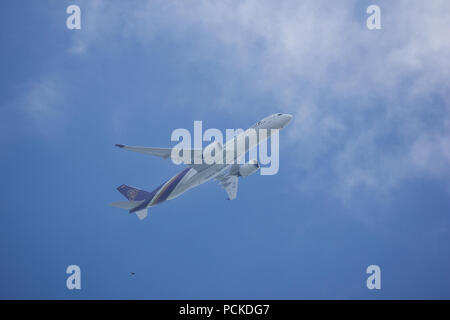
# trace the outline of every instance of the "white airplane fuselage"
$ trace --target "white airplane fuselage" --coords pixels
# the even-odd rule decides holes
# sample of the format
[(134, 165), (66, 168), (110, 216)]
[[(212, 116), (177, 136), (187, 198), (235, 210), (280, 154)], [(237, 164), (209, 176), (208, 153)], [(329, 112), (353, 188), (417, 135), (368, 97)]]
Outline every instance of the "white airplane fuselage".
[[(169, 200), (176, 198), (185, 192), (195, 187), (211, 180), (222, 174), (224, 172), (229, 169), (232, 164), (216, 164), (205, 169), (199, 172), (192, 168), (191, 167), (166, 199)], [(252, 127), (241, 133), (234, 138), (227, 141), (224, 146), (224, 151), (228, 148), (233, 148), (237, 141), (240, 141), (245, 144), (245, 139), (239, 139), (239, 136), (243, 136), (247, 135), (249, 130), (256, 129), (256, 131), (259, 129), (281, 129), (292, 119), (292, 115), (282, 114), (274, 114), (258, 122)], [(256, 145), (246, 144), (244, 147), (245, 153)], [(239, 154), (235, 154), (234, 159), (235, 162), (241, 155)], [(267, 138), (271, 136), (272, 132), (268, 130)], [(165, 184), (169, 184), (171, 180), (177, 177), (176, 175)], [(260, 140), (258, 142), (260, 143), (264, 140)], [(239, 147), (235, 148), (239, 150)]]
[[(237, 180), (243, 167), (238, 164), (240, 160), (245, 158), (245, 155), (248, 151), (267, 139), (273, 134), (287, 125), (292, 118), (292, 115), (278, 113), (267, 117), (258, 122), (250, 128), (229, 140), (222, 146), (219, 142), (215, 142), (210, 145), (211, 147), (220, 146), (220, 151), (219, 155), (226, 158), (221, 162), (208, 163), (204, 157), (208, 147), (202, 150), (191, 150), (188, 152), (195, 152), (200, 151), (201, 158), (199, 164), (194, 161), (186, 163), (189, 166), (151, 192), (128, 186), (124, 184), (117, 188), (128, 200), (128, 202), (116, 202), (111, 205), (129, 210), (130, 213), (136, 213), (141, 220), (147, 216), (147, 208), (168, 200), (174, 199), (189, 190), (208, 181), (216, 178), (221, 181), (229, 196), (230, 200), (236, 198), (237, 186)], [(163, 157), (167, 159), (171, 155), (171, 151), (179, 149), (140, 147), (135, 147), (117, 144), (117, 147), (132, 151)], [(252, 159), (248, 164), (243, 164), (243, 166), (248, 165), (250, 172), (242, 175), (249, 175), (254, 172), (260, 167), (257, 161)], [(231, 153), (231, 159), (227, 158)], [(218, 152), (216, 148), (212, 150)]]

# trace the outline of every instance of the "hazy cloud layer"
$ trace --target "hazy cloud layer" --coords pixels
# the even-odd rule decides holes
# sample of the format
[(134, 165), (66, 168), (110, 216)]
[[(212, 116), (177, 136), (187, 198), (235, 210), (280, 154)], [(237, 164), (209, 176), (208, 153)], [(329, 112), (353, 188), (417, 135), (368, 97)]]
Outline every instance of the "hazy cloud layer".
[[(88, 55), (92, 48), (106, 46), (113, 48), (122, 41), (134, 41), (149, 45), (162, 39), (169, 39), (175, 43), (187, 39), (192, 43), (191, 47), (184, 48), (186, 61), (221, 61), (230, 71), (214, 75), (224, 88), (222, 96), (217, 97), (217, 107), (230, 114), (236, 111), (233, 103), (238, 87), (256, 95), (269, 96), (278, 104), (266, 112), (258, 106), (249, 106), (245, 112), (263, 114), (278, 110), (295, 114), (294, 123), (286, 133), (296, 164), (307, 189), (325, 188), (344, 198), (349, 197), (354, 189), (363, 186), (386, 192), (406, 178), (424, 175), (448, 179), (450, 160), (450, 98), (449, 94), (450, 74), (450, 41), (448, 35), (448, 22), (450, 18), (450, 2), (445, 0), (423, 1), (378, 1), (382, 11), (382, 30), (371, 31), (366, 28), (366, 5), (359, 1), (209, 1), (178, 2), (160, 1), (98, 1), (80, 1), (83, 14), (83, 29), (75, 38), (69, 53)], [(53, 97), (50, 91), (43, 90), (27, 108), (32, 117), (40, 117), (49, 111), (44, 102)], [(27, 97), (35, 96), (32, 88)]]
[[(387, 190), (405, 178), (423, 174), (448, 177), (450, 160), (450, 119), (449, 106), (450, 62), (450, 43), (448, 35), (448, 23), (450, 16), (450, 3), (446, 1), (381, 1), (382, 17), (382, 31), (369, 31), (365, 26), (367, 15), (361, 1), (339, 1), (332, 4), (328, 1), (205, 1), (183, 2), (152, 1), (127, 4), (96, 1), (90, 13), (95, 21), (111, 21), (109, 28), (103, 30), (107, 38), (114, 35), (150, 43), (162, 35), (175, 40), (187, 37), (194, 43), (193, 49), (186, 53), (186, 59), (226, 60), (229, 67), (244, 75), (247, 90), (272, 96), (281, 110), (295, 114), (295, 123), (290, 129), (291, 146), (310, 188), (314, 186), (321, 187), (325, 177), (328, 187), (345, 197), (355, 188), (362, 185)], [(233, 105), (227, 94), (233, 95), (231, 72), (225, 75), (217, 74), (227, 89), (220, 99), (223, 107), (233, 113)], [(104, 34), (88, 36), (86, 47), (93, 45), (89, 40), (99, 40)], [(249, 106), (248, 112), (260, 111), (257, 106)]]
[(11, 142), (15, 136), (19, 136), (25, 134), (37, 135), (47, 138), (52, 138), (56, 131), (60, 129), (65, 119), (65, 113), (67, 110), (65, 100), (65, 84), (57, 75), (48, 73), (42, 76), (31, 79), (17, 86), (16, 91), (20, 93), (14, 98), (1, 106), (3, 110), (8, 112), (2, 112), (2, 136), (5, 141)]

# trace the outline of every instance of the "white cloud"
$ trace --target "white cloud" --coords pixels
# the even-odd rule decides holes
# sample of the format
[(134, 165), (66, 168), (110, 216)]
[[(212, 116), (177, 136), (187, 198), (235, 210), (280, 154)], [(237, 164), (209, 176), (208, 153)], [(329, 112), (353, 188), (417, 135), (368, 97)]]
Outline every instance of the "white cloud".
[[(230, 69), (229, 74), (217, 74), (226, 89), (217, 100), (231, 112), (235, 112), (232, 102), (234, 84), (233, 71), (245, 78), (238, 83), (250, 92), (273, 97), (279, 104), (280, 110), (295, 113), (295, 119), (288, 132), (292, 149), (298, 151), (299, 167), (310, 187), (326, 188), (345, 198), (356, 188), (363, 186), (382, 191), (390, 190), (406, 178), (424, 174), (449, 177), (450, 101), (449, 97), (450, 71), (450, 41), (448, 35), (448, 23), (450, 16), (450, 3), (446, 0), (380, 2), (382, 13), (382, 30), (370, 31), (366, 28), (366, 12), (360, 1), (258, 1), (196, 1), (192, 2), (142, 1), (129, 3), (106, 1), (96, 1), (94, 6), (86, 3), (90, 28), (86, 36), (78, 40), (84, 42), (83, 47), (101, 45), (112, 39), (125, 38), (150, 44), (160, 38), (170, 39), (175, 42), (187, 38), (192, 42), (192, 49), (186, 49), (185, 59), (197, 61), (209, 60), (222, 62)], [(259, 111), (257, 106), (249, 106), (247, 112)]]
[(11, 133), (19, 134), (21, 132), (25, 132), (33, 134), (39, 134), (45, 137), (52, 137), (55, 133), (55, 129), (60, 127), (64, 121), (64, 114), (66, 110), (61, 82), (57, 77), (49, 75), (31, 80), (17, 88), (18, 94), (16, 98), (2, 106), (8, 111), (4, 121), (6, 125), (2, 126), (3, 132), (5, 137), (10, 137)]

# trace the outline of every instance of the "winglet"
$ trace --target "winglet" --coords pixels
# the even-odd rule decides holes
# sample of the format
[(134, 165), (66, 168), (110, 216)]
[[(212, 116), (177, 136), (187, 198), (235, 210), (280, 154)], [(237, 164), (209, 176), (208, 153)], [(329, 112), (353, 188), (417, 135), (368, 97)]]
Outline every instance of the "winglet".
[(123, 148), (126, 146), (122, 144), (115, 144), (116, 147)]

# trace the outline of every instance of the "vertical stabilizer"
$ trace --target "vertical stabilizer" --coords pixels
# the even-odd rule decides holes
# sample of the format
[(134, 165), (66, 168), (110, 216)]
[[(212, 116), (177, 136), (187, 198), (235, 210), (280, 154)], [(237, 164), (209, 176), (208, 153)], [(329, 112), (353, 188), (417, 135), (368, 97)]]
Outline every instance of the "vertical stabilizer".
[(151, 193), (140, 189), (128, 186), (124, 184), (117, 188), (118, 191), (129, 200), (132, 201), (136, 201), (145, 200), (151, 197)]

